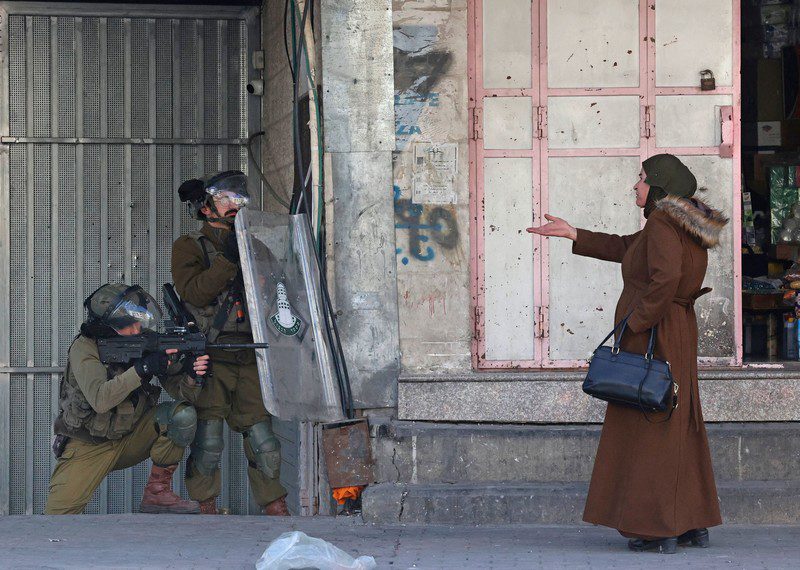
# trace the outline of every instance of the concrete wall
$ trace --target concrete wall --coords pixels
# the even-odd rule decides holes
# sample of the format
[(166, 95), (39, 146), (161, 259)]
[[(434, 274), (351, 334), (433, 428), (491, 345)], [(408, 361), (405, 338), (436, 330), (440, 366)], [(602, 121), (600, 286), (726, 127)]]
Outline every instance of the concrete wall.
[(404, 371), (432, 373), (469, 370), (472, 329), (470, 294), (468, 152), (467, 11), (466, 0), (393, 1), (395, 133), (396, 149), (393, 158), (395, 223), (402, 364)]

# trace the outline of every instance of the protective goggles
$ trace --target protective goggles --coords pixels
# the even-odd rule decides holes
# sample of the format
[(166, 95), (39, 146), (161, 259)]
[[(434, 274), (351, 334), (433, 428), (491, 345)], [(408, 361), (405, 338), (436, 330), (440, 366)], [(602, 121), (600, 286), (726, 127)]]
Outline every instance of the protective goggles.
[(135, 286), (126, 290), (119, 302), (115, 304), (113, 308), (105, 318), (107, 324), (117, 330), (127, 327), (137, 322), (141, 324), (142, 328), (155, 330), (162, 316), (161, 312), (154, 298), (139, 287)]
[(219, 205), (226, 204), (233, 205), (239, 208), (246, 206), (249, 201), (249, 194), (247, 190), (247, 178), (243, 173), (222, 177), (218, 180), (212, 180), (206, 188), (206, 193), (212, 197), (215, 203)]

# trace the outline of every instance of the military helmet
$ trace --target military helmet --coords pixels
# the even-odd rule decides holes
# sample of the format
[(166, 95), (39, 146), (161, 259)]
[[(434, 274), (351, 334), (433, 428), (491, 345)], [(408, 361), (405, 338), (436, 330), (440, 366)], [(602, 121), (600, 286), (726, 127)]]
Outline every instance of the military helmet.
[(109, 283), (101, 286), (84, 301), (84, 306), (87, 310), (89, 323), (98, 322), (109, 326), (118, 331), (137, 322), (141, 323), (143, 329), (155, 329), (162, 315), (155, 299), (138, 285), (116, 284)]
[[(211, 205), (212, 200), (215, 204), (228, 203), (233, 205), (238, 209), (246, 205), (249, 201), (249, 194), (247, 188), (247, 177), (243, 172), (236, 170), (228, 170), (196, 179), (191, 179), (182, 183), (178, 191), (181, 201), (186, 202), (193, 210), (196, 217), (201, 220), (205, 219), (205, 215), (201, 212), (202, 206)], [(219, 214), (224, 215), (224, 210)]]

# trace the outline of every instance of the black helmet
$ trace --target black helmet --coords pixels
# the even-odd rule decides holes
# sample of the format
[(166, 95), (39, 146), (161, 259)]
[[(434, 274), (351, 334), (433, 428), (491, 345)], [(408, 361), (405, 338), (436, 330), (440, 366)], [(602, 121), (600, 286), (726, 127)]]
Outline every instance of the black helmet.
[(155, 300), (138, 285), (129, 286), (125, 284), (105, 284), (100, 287), (83, 302), (88, 314), (87, 323), (96, 323), (108, 326), (118, 331), (137, 322), (141, 323), (143, 329), (155, 329), (162, 315)]
[(202, 207), (208, 205), (215, 209), (214, 204), (226, 200), (238, 208), (245, 206), (249, 201), (249, 194), (247, 190), (247, 177), (243, 172), (236, 170), (229, 170), (204, 177), (200, 179), (191, 179), (182, 183), (178, 191), (181, 201), (187, 202), (194, 212), (196, 218), (202, 220), (207, 218), (201, 211)]

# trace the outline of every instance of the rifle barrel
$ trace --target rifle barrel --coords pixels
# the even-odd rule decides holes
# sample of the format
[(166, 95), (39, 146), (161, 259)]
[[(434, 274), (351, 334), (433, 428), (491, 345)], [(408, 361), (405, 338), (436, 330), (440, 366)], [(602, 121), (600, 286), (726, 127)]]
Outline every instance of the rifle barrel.
[(269, 348), (268, 343), (209, 343), (205, 346), (208, 348), (219, 349), (245, 349), (250, 348), (254, 349), (259, 348)]

